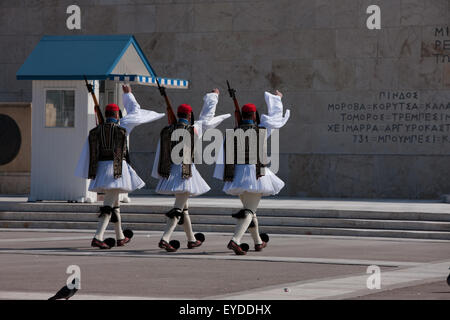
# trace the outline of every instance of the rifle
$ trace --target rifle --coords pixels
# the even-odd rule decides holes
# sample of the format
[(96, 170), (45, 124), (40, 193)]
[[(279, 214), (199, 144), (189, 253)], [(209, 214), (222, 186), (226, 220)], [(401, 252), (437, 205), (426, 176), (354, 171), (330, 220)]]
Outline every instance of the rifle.
[(165, 87), (161, 87), (157, 77), (156, 78), (157, 84), (161, 95), (164, 97), (167, 106), (166, 111), (167, 109), (168, 121), (168, 122), (170, 125), (175, 124), (177, 123), (177, 119), (175, 115), (170, 101), (166, 93)]
[(236, 90), (231, 88), (230, 85), (229, 81), (227, 80), (228, 91), (230, 95), (230, 96), (233, 100), (235, 108), (235, 120), (236, 126), (238, 126), (240, 125), (242, 121), (242, 117), (240, 109), (239, 104), (236, 97)]
[(85, 83), (88, 91), (92, 95), (94, 103), (94, 108), (96, 116), (96, 124), (102, 124), (104, 123), (104, 119), (98, 102), (94, 91), (93, 89), (93, 85), (89, 83), (88, 84), (87, 78), (88, 77), (84, 76)]

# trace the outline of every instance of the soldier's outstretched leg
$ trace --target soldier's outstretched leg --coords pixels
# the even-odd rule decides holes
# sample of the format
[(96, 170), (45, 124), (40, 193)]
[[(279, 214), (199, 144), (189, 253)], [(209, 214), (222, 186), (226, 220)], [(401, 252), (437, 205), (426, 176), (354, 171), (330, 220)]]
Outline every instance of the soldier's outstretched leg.
[(117, 246), (123, 246), (131, 241), (131, 237), (130, 235), (126, 236), (125, 235), (122, 228), (121, 220), (120, 207), (117, 206), (113, 208), (113, 212), (111, 220), (114, 224), (116, 236), (116, 240)]
[(193, 232), (192, 225), (188, 210), (188, 204), (187, 201), (183, 210), (183, 219), (184, 219), (183, 223), (183, 227), (187, 237), (188, 242), (187, 245), (188, 249), (192, 249), (201, 246), (204, 240), (204, 236), (203, 235), (203, 239), (197, 239)]
[(166, 215), (168, 219), (166, 225), (163, 235), (158, 245), (159, 247), (164, 249), (169, 252), (174, 252), (178, 249), (170, 243), (170, 238), (178, 223), (183, 224), (184, 223), (183, 210), (186, 204), (189, 197), (189, 193), (184, 193), (180, 194), (176, 194), (175, 199), (174, 208), (167, 212)]
[(228, 242), (227, 248), (232, 250), (238, 255), (246, 255), (246, 251), (243, 250), (240, 245), (242, 237), (248, 228), (251, 222), (252, 218), (252, 211), (248, 209), (243, 209), (233, 216), (238, 219), (233, 236), (229, 243)]
[(240, 199), (243, 205), (243, 209), (237, 213), (232, 216), (239, 218), (236, 226), (234, 235), (232, 239), (228, 244), (228, 248), (233, 250), (236, 254), (240, 255), (244, 255), (245, 251), (240, 247), (241, 238), (248, 229), (250, 232), (255, 243), (255, 251), (261, 251), (267, 245), (261, 238), (259, 232), (259, 228), (258, 221), (256, 215), (256, 211), (260, 201), (262, 194), (245, 192), (240, 195)]
[(256, 216), (256, 214), (254, 214), (252, 218), (252, 221), (248, 229), (254, 241), (254, 245), (255, 251), (260, 251), (267, 246), (267, 242), (262, 240), (261, 235), (259, 232), (259, 227), (258, 220)]
[(260, 236), (258, 218), (257, 220), (256, 211), (258, 206), (261, 198), (261, 194), (244, 192), (240, 197), (241, 201), (245, 207), (249, 207), (253, 209), (252, 221), (251, 222), (248, 229), (254, 241), (255, 247), (255, 251), (260, 251), (267, 246), (267, 242), (263, 241)]
[(115, 190), (106, 190), (104, 197), (103, 205), (100, 209), (99, 221), (95, 235), (91, 243), (91, 247), (98, 247), (102, 249), (108, 249), (111, 247), (104, 242), (104, 234), (111, 218), (113, 211), (113, 207), (115, 203), (119, 193)]
[(104, 213), (99, 217), (99, 221), (98, 223), (96, 232), (93, 239), (92, 238), (91, 246), (93, 247), (97, 247), (101, 249), (107, 249), (111, 248), (104, 242), (104, 233), (110, 220), (111, 216), (110, 214)]

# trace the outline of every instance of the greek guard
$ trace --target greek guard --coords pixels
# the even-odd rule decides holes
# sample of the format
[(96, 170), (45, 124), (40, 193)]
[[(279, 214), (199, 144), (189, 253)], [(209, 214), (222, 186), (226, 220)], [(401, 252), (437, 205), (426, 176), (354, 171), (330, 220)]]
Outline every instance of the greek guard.
[[(194, 151), (194, 139), (199, 139), (207, 129), (214, 128), (231, 115), (227, 114), (215, 117), (215, 112), (219, 96), (219, 90), (215, 89), (203, 97), (204, 104), (198, 121), (194, 121), (194, 116), (191, 105), (183, 104), (178, 107), (176, 117), (173, 111), (164, 89), (160, 87), (161, 94), (166, 98), (169, 123), (169, 126), (162, 129), (158, 144), (152, 171), (152, 177), (159, 179), (156, 189), (156, 192), (175, 196), (174, 207), (166, 213), (167, 219), (167, 223), (163, 234), (158, 246), (163, 249), (169, 252), (175, 252), (180, 246), (179, 241), (175, 240), (170, 241), (171, 236), (177, 225), (182, 225), (187, 237), (187, 248), (192, 249), (201, 245), (205, 239), (204, 235), (200, 233), (194, 235), (188, 209), (188, 198), (192, 196), (197, 196), (207, 192), (211, 189), (198, 172), (193, 161)], [(184, 129), (186, 133), (190, 136), (191, 146), (187, 149), (189, 154), (185, 154), (182, 150), (183, 161), (179, 164), (174, 163), (171, 154), (174, 147), (179, 142), (171, 140), (172, 133), (178, 129)]]
[(240, 111), (235, 94), (235, 90), (229, 87), (229, 92), (235, 103), (235, 117), (238, 125), (235, 129), (242, 129), (244, 133), (248, 130), (254, 130), (257, 138), (257, 146), (252, 150), (257, 150), (256, 161), (250, 162), (249, 139), (244, 138), (243, 142), (245, 154), (245, 162), (237, 163), (237, 143), (234, 144), (234, 158), (230, 163), (226, 161), (226, 142), (219, 155), (213, 176), (224, 181), (223, 191), (230, 195), (239, 196), (242, 203), (243, 208), (231, 216), (237, 219), (234, 234), (226, 247), (238, 255), (245, 255), (249, 248), (247, 244), (240, 243), (244, 234), (248, 229), (253, 239), (255, 251), (260, 251), (267, 246), (269, 239), (268, 234), (260, 233), (256, 213), (261, 197), (278, 194), (284, 186), (284, 182), (275, 175), (270, 169), (266, 167), (260, 156), (260, 148), (263, 148), (262, 155), (266, 155), (266, 139), (271, 135), (271, 130), (282, 128), (289, 118), (290, 113), (288, 109), (283, 118), (282, 94), (277, 90), (275, 95), (265, 92), (265, 99), (268, 109), (268, 115), (259, 116), (256, 106), (252, 104), (245, 104)]
[[(105, 109), (105, 121), (102, 117), (98, 117), (100, 124), (90, 131), (89, 136), (83, 148), (75, 173), (79, 177), (90, 179), (89, 191), (104, 193), (103, 205), (100, 210), (98, 227), (91, 243), (91, 247), (97, 247), (101, 249), (109, 249), (115, 245), (122, 246), (129, 242), (133, 234), (131, 230), (122, 231), (119, 198), (119, 193), (129, 193), (146, 185), (131, 166), (128, 149), (128, 136), (134, 127), (140, 124), (154, 121), (163, 117), (165, 114), (141, 109), (134, 96), (129, 86), (122, 86), (124, 93), (123, 97), (124, 105), (127, 115), (121, 119), (119, 107), (115, 104), (108, 104)], [(116, 239), (104, 239), (104, 233), (110, 220), (114, 224)]]

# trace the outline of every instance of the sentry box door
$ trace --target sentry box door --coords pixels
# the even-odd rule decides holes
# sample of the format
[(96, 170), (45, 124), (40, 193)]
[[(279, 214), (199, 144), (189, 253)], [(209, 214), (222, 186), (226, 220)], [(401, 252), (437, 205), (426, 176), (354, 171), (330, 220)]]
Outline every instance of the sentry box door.
[(90, 100), (83, 81), (52, 80), (34, 80), (33, 85), (32, 122), (32, 157), (30, 201), (43, 200), (58, 200), (95, 201), (96, 195), (87, 191), (87, 180), (75, 177), (74, 172), (82, 147), (88, 135), (89, 129), (95, 127), (94, 109), (93, 104)]

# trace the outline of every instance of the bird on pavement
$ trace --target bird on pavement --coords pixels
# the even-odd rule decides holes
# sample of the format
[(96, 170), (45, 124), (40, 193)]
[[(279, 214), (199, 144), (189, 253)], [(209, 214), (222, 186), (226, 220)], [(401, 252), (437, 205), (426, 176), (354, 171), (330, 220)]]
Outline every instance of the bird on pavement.
[[(49, 300), (56, 300), (63, 299), (67, 300), (73, 296), (78, 290), (74, 285), (73, 289), (69, 289), (67, 285), (63, 287), (56, 293), (56, 294), (48, 299)], [(75, 284), (75, 279), (73, 279), (72, 284), (75, 285)]]

